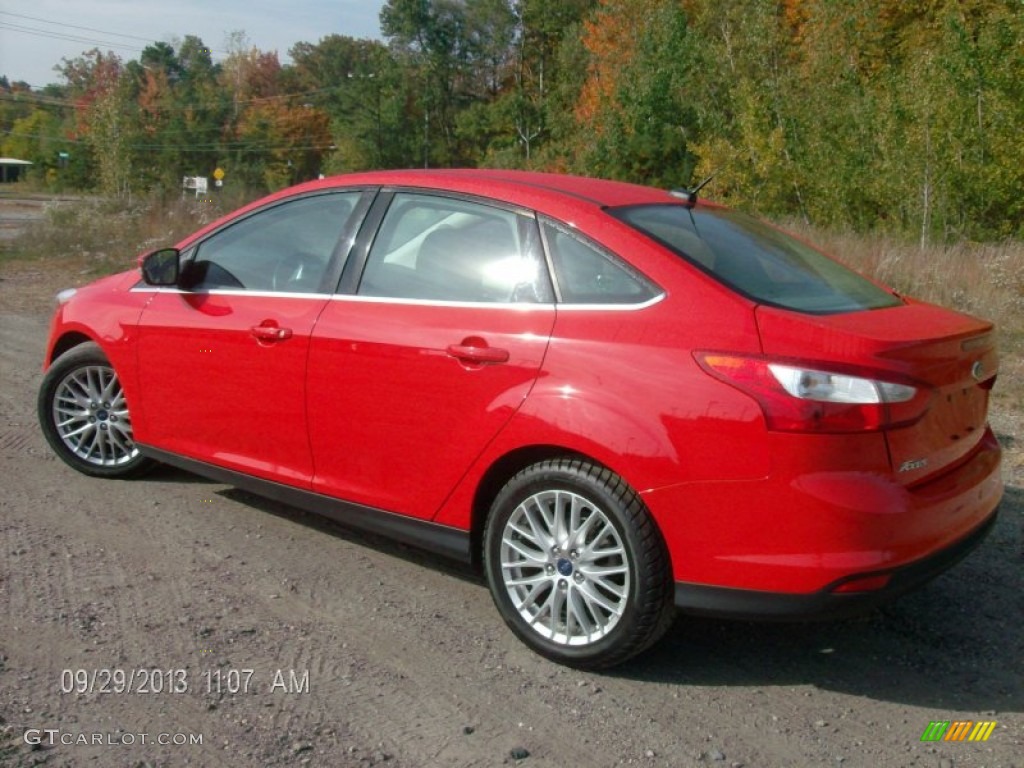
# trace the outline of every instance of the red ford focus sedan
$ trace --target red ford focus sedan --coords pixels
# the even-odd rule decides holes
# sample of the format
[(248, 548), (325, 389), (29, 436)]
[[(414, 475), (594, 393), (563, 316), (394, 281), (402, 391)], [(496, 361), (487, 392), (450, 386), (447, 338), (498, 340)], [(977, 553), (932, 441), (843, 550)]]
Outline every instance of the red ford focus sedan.
[(866, 608), (922, 583), (962, 558), (992, 528), (1002, 491), (999, 448), (985, 417), (997, 370), (994, 330), (989, 322), (900, 296), (763, 222), (683, 193), (584, 178), (519, 172), (464, 170), (365, 173), (304, 184), (265, 198), (140, 261), (140, 268), (61, 294), (48, 345), (38, 413), (48, 442), (65, 462), (89, 476), (135, 476), (156, 461), (171, 464), (482, 567), (499, 611), (514, 633), (539, 653), (563, 663), (590, 668), (618, 664), (656, 641), (678, 609), (744, 617), (826, 617)]

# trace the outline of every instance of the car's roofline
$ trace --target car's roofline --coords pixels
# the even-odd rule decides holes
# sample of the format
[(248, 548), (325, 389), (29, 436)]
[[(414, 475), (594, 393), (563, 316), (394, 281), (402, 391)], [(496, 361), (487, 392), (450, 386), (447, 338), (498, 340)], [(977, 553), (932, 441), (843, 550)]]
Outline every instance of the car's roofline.
[(439, 188), (468, 193), (480, 192), (484, 184), (487, 196), (508, 195), (510, 203), (520, 201), (521, 197), (547, 192), (563, 199), (568, 196), (586, 204), (603, 207), (647, 203), (670, 203), (679, 201), (666, 191), (620, 181), (603, 180), (564, 174), (498, 169), (459, 168), (455, 169), (420, 169), (376, 171), (335, 176), (311, 182), (304, 186), (310, 189), (330, 188), (362, 184), (387, 186)]
[(625, 182), (590, 178), (564, 174), (514, 170), (461, 168), (457, 169), (417, 169), (370, 171), (332, 176), (295, 185), (266, 196), (230, 213), (195, 232), (179, 243), (179, 247), (184, 248), (246, 212), (298, 195), (349, 189), (388, 188), (420, 189), (477, 196), (527, 208), (571, 223), (575, 215), (606, 208), (649, 204), (680, 205), (686, 204), (665, 190)]

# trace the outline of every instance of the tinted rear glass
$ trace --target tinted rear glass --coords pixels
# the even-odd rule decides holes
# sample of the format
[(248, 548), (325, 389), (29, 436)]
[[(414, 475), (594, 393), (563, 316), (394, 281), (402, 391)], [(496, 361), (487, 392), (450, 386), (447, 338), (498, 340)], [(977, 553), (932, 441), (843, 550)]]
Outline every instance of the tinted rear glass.
[(699, 207), (691, 209), (681, 205), (642, 205), (609, 210), (614, 216), (665, 245), (720, 281), (758, 302), (809, 313), (836, 313), (896, 306), (902, 302), (891, 293), (798, 240), (757, 219), (733, 210)]

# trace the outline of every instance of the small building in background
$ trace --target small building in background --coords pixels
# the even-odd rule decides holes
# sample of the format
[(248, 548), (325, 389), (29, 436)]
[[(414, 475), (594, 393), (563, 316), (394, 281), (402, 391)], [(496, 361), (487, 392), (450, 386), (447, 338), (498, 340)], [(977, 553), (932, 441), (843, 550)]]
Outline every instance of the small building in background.
[(12, 158), (0, 158), (0, 183), (14, 182), (18, 180), (26, 169), (33, 164), (29, 161)]

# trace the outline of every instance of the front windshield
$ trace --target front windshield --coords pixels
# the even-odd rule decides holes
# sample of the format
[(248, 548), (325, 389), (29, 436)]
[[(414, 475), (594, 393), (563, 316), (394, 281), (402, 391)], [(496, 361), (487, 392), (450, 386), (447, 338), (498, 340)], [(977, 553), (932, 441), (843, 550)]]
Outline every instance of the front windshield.
[(755, 301), (807, 313), (837, 313), (897, 306), (902, 303), (897, 297), (858, 274), (796, 239), (757, 219), (733, 210), (704, 206), (689, 208), (684, 205), (663, 204), (632, 206), (609, 210), (611, 214), (668, 247), (718, 280)]

